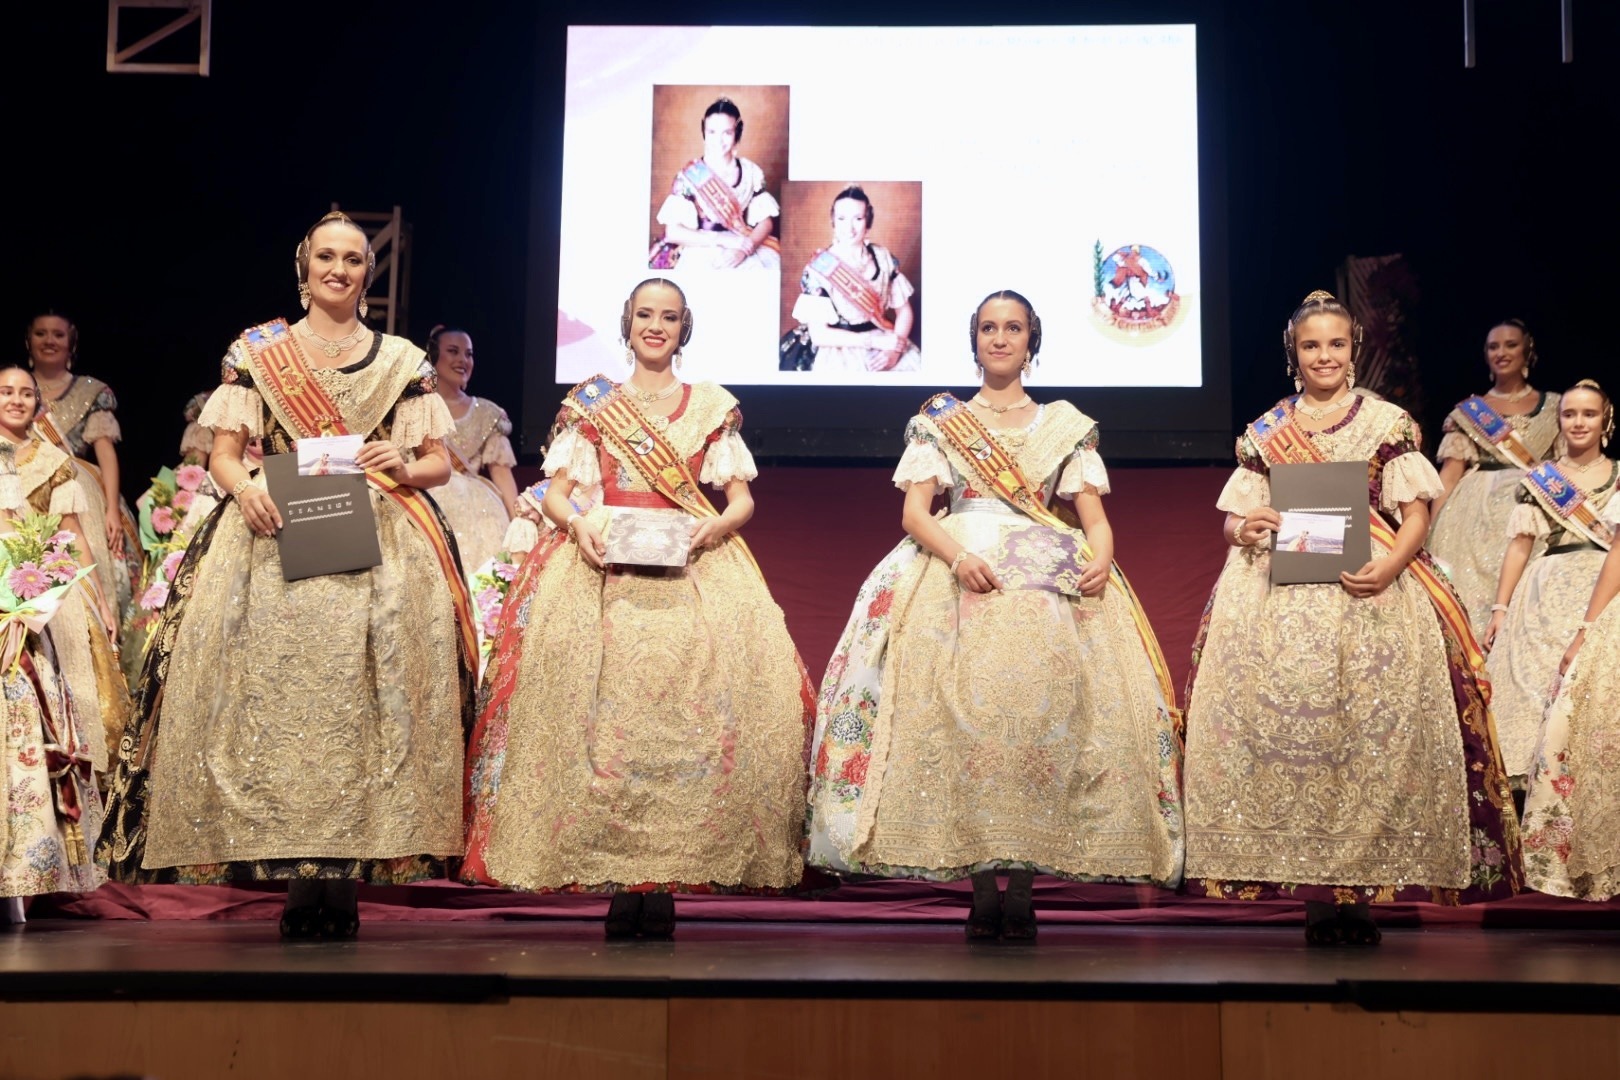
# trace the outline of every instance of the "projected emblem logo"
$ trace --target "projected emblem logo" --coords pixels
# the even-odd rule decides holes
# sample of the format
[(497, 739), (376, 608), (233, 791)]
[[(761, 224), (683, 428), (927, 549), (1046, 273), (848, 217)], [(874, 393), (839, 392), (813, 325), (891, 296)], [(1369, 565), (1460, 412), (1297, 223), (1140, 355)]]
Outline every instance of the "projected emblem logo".
[(1120, 247), (1105, 257), (1099, 240), (1094, 247), (1094, 313), (1102, 324), (1134, 337), (1165, 329), (1176, 323), (1181, 307), (1181, 298), (1177, 291), (1173, 267), (1161, 252), (1145, 244), (1131, 244)]

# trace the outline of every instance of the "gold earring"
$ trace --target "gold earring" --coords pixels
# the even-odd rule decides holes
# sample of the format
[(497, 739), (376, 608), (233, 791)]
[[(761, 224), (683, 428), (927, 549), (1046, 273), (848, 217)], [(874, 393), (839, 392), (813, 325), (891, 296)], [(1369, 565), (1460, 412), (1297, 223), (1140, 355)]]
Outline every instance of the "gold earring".
[(306, 283), (300, 282), (298, 286), (298, 290), (299, 300), (302, 308), (307, 311), (310, 305), (311, 295), (310, 290)]
[(627, 343), (625, 350), (625, 363), (629, 366), (633, 366), (635, 361), (635, 356), (632, 348)]
[(368, 306), (366, 298), (362, 296), (358, 305), (358, 314), (361, 319), (364, 319), (368, 313)]
[(673, 367), (677, 373), (680, 371), (682, 362), (682, 352), (680, 348), (677, 348), (672, 357)]
[(1351, 364), (1348, 369), (1347, 376), (1347, 384), (1348, 388), (1353, 390), (1355, 386), (1355, 369), (1353, 364)]
[(1027, 376), (1032, 372), (1032, 361), (1031, 354), (1026, 353), (1026, 357), (1021, 366), (1022, 373)]
[(1527, 362), (1521, 369), (1521, 377), (1528, 379), (1530, 372), (1530, 367)]

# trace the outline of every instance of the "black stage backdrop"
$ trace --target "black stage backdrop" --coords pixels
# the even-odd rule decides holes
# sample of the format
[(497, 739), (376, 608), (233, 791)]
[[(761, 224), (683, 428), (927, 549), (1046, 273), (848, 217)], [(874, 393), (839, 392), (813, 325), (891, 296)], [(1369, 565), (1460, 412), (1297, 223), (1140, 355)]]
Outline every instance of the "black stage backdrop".
[[(0, 321), (16, 351), (27, 317), (45, 306), (71, 313), (83, 333), (79, 369), (105, 377), (120, 396), (127, 494), (176, 454), (183, 400), (216, 381), (220, 352), (241, 326), (296, 311), (291, 254), (301, 231), (335, 200), (354, 210), (403, 209), (414, 230), (410, 337), (442, 319), (470, 329), (480, 358), (473, 389), (518, 410), (526, 367), (549, 385), (551, 357), (524, 355), (526, 308), (555, 281), (556, 265), (527, 266), (530, 229), (554, 238), (555, 221), (529, 219), (529, 187), (557, 192), (565, 26), (574, 23), (859, 22), (859, 14), (791, 0), (776, 4), (518, 3), (428, 4), (378, 0), (215, 3), (211, 78), (105, 73), (106, 6), (93, 2), (21, 5), (7, 12), (11, 203), (3, 226), (11, 269)], [(1614, 233), (1613, 185), (1601, 164), (1620, 122), (1612, 79), (1620, 54), (1614, 5), (1576, 4), (1576, 62), (1559, 64), (1557, 3), (1479, 0), (1477, 68), (1464, 70), (1460, 5), (1386, 1), (1014, 3), (993, 9), (947, 0), (868, 13), (886, 23), (1055, 23), (1194, 21), (1220, 41), (1224, 71), (1217, 127), (1202, 132), (1226, 169), (1227, 211), (1227, 266), (1205, 265), (1206, 276), (1228, 275), (1234, 430), (1285, 390), (1278, 330), (1304, 292), (1331, 284), (1343, 256), (1405, 252), (1423, 284), (1415, 342), (1424, 365), (1431, 434), (1446, 404), (1483, 387), (1478, 346), (1493, 319), (1518, 314), (1530, 322), (1546, 366), (1536, 381), (1556, 389), (1584, 375), (1613, 373), (1617, 353), (1604, 311)], [(524, 422), (532, 446), (552, 416), (547, 384)]]

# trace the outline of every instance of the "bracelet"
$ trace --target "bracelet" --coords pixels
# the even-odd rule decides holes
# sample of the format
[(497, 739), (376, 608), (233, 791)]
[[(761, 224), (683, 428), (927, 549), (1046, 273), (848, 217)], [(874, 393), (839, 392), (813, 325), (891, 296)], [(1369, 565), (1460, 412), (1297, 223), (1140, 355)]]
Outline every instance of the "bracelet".
[(1239, 519), (1231, 531), (1230, 536), (1233, 545), (1239, 547), (1246, 547), (1251, 545), (1245, 544), (1241, 537), (1242, 530), (1246, 524), (1246, 519)]
[(578, 520), (582, 519), (583, 515), (577, 512), (570, 515), (565, 521), (562, 528), (572, 537), (577, 538), (577, 534), (574, 529), (574, 522)]
[(971, 554), (968, 550), (964, 548), (951, 560), (949, 568), (953, 576), (962, 562)]
[(1494, 613), (1499, 612), (1505, 613), (1509, 610), (1508, 605), (1499, 603), (1493, 603), (1490, 607), (1490, 611)]
[(233, 498), (238, 497), (251, 483), (251, 477), (245, 476), (232, 487), (229, 493)]

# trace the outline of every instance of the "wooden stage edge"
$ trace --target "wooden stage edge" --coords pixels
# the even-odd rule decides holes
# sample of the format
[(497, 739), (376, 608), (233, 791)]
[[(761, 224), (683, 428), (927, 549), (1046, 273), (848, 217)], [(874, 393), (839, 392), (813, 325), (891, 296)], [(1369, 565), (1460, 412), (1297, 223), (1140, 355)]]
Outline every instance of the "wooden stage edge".
[(1525, 1080), (1543, 1056), (1565, 1075), (1620, 1076), (1620, 931), (1393, 930), (1379, 949), (1356, 952), (1307, 951), (1296, 927), (1043, 928), (1039, 945), (968, 947), (955, 926), (682, 925), (676, 942), (604, 943), (598, 922), (368, 925), (352, 944), (282, 944), (267, 922), (106, 923), (57, 920), (0, 935), (0, 1077), (19, 1080), (130, 1076), (167, 1080), (365, 1075), (385, 1080), (437, 1077), (702, 1078), (761, 1080), (968, 1077), (1338, 1078), (1401, 1077)]

